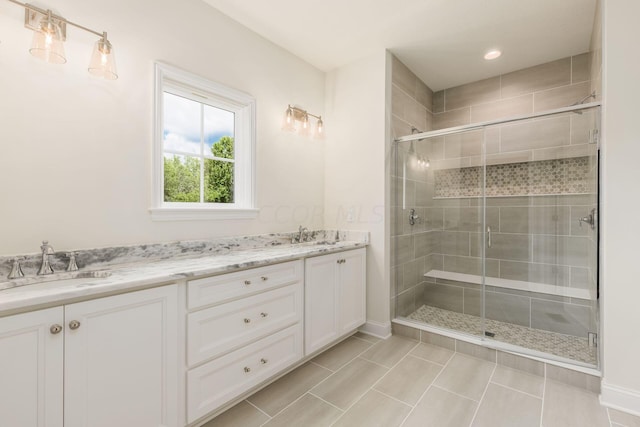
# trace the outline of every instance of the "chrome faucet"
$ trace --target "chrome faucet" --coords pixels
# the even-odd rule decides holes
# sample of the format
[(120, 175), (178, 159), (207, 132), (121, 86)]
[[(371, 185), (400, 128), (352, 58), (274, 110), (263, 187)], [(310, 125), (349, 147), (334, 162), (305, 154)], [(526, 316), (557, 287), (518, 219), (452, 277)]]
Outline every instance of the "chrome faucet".
[(52, 268), (50, 263), (49, 256), (55, 253), (52, 247), (48, 243), (48, 241), (43, 241), (41, 246), (42, 254), (42, 262), (40, 267), (36, 275), (42, 275), (53, 274), (54, 272), (53, 268)]
[(297, 237), (294, 235), (292, 238), (292, 243), (301, 243), (307, 241), (308, 237), (309, 230), (305, 227), (302, 227), (300, 224)]

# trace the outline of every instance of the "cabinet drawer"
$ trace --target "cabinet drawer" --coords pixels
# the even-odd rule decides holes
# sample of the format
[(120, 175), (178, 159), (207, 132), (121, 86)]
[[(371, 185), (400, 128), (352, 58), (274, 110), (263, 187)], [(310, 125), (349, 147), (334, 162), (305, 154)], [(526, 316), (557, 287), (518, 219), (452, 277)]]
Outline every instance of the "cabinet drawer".
[(217, 409), (229, 401), (263, 381), (283, 370), (303, 357), (303, 337), (301, 323), (290, 327), (192, 370), (187, 372), (187, 416), (189, 424)]
[(217, 304), (268, 290), (277, 287), (302, 281), (303, 275), (303, 262), (299, 260), (280, 264), (257, 268), (239, 272), (188, 281), (188, 308), (192, 309)]
[(187, 341), (188, 355), (188, 365), (192, 366), (211, 358), (225, 353), (252, 342), (273, 332), (301, 321), (303, 309), (303, 283), (298, 283), (273, 290), (199, 311), (188, 315), (188, 337)]

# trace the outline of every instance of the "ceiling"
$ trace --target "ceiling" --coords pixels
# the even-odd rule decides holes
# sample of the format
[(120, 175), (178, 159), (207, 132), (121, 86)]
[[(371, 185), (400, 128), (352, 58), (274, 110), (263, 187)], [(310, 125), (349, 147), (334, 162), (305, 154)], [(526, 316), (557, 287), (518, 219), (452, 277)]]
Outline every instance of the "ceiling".
[[(595, 12), (596, 0), (324, 0), (320, 2), (293, 0), (203, 0), (207, 3), (269, 40), (324, 71), (329, 71), (386, 48), (390, 50), (433, 90), (447, 88), (588, 51)], [(500, 48), (504, 54), (496, 60), (489, 62), (483, 59), (484, 53), (492, 48)]]

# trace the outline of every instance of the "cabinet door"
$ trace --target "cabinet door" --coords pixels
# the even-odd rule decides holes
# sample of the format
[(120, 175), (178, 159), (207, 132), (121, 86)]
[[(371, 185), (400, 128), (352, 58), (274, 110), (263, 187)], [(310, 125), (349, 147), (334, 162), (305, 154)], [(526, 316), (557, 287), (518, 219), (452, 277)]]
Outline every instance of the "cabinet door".
[(63, 310), (61, 306), (49, 309), (6, 317), (0, 319), (0, 426), (41, 427), (63, 427), (63, 346), (64, 340), (62, 331), (53, 333), (50, 329), (53, 325), (63, 325)]
[(177, 285), (170, 285), (162, 287), (73, 304), (65, 306), (65, 392), (64, 397), (65, 427), (107, 427), (122, 426), (151, 427), (178, 427), (178, 382)]
[(305, 269), (305, 354), (309, 354), (329, 343), (338, 337), (338, 315), (336, 303), (337, 297), (337, 283), (338, 257), (334, 254), (307, 259)]
[(366, 317), (366, 249), (361, 249), (344, 252), (340, 254), (340, 259), (344, 261), (339, 264), (338, 294), (339, 320), (339, 335), (342, 335), (355, 329), (365, 323)]

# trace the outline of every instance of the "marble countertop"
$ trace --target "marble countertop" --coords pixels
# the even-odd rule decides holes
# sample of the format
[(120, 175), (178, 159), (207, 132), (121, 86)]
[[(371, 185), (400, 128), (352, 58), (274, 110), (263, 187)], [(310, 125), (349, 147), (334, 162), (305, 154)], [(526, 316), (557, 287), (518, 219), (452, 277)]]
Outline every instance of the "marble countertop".
[(230, 250), (224, 253), (195, 256), (111, 266), (108, 270), (112, 275), (102, 278), (81, 278), (65, 279), (32, 284), (0, 290), (0, 316), (60, 305), (98, 297), (150, 287), (200, 276), (214, 275), (249, 268), (288, 261), (356, 248), (365, 247), (368, 243), (360, 241), (340, 241), (331, 243), (317, 242), (237, 250)]

